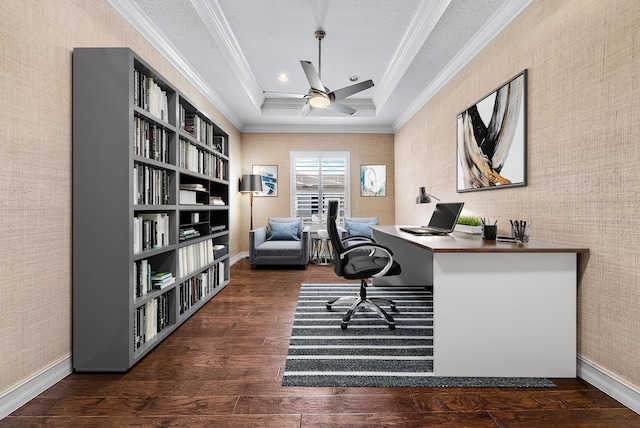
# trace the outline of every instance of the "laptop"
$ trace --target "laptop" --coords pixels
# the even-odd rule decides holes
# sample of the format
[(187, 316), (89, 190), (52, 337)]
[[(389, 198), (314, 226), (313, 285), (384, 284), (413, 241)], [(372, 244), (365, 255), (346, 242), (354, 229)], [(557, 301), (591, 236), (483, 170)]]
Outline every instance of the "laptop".
[(417, 235), (442, 235), (450, 233), (454, 230), (455, 226), (464, 204), (462, 201), (457, 203), (437, 203), (434, 211), (427, 226), (411, 227), (401, 227), (399, 230)]

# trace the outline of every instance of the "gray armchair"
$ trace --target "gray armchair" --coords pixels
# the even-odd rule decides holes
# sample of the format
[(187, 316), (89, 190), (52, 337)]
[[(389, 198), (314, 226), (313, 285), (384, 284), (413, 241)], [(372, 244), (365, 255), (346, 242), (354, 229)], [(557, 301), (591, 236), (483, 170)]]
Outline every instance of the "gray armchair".
[(305, 267), (309, 264), (310, 248), (310, 228), (303, 226), (302, 218), (269, 218), (269, 227), (261, 227), (250, 231), (249, 244), (249, 257), (251, 265), (300, 265)]

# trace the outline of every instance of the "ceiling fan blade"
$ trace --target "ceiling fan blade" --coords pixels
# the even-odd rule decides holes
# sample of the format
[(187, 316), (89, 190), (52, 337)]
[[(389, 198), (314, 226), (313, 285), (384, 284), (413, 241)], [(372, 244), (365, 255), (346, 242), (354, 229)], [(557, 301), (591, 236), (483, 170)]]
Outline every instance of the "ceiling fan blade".
[(345, 98), (349, 96), (367, 89), (375, 85), (372, 80), (367, 80), (362, 82), (339, 89), (331, 92), (333, 95), (333, 99), (337, 101)]
[(298, 117), (305, 117), (309, 114), (312, 109), (312, 106), (307, 102), (299, 113)]
[(296, 98), (301, 99), (306, 97), (308, 95), (304, 94), (288, 93), (284, 92), (264, 91), (263, 90), (263, 95), (264, 93), (265, 97), (282, 98)]
[(325, 88), (315, 68), (311, 62), (302, 60), (300, 62), (302, 66), (308, 81), (312, 89), (317, 90), (315, 91), (325, 92)]
[(349, 115), (353, 115), (356, 111), (356, 110), (343, 104), (342, 104), (335, 102), (331, 102), (325, 109), (330, 110), (342, 113)]

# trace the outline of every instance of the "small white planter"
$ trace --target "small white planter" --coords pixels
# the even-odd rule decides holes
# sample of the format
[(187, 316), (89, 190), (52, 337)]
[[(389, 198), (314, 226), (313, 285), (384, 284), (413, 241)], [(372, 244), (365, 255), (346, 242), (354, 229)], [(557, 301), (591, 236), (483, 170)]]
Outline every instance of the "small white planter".
[(482, 226), (473, 226), (457, 224), (456, 225), (454, 230), (457, 232), (472, 234), (482, 234)]

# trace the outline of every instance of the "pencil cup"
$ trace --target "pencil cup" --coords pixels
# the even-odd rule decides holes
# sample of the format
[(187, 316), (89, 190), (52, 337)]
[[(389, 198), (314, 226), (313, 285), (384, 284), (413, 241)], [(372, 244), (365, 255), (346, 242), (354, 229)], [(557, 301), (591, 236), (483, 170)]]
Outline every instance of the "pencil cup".
[(483, 228), (483, 239), (486, 240), (496, 240), (497, 234), (497, 225), (484, 225)]
[(523, 243), (529, 241), (529, 222), (518, 221), (514, 221), (512, 225), (512, 235), (514, 239), (518, 242)]

